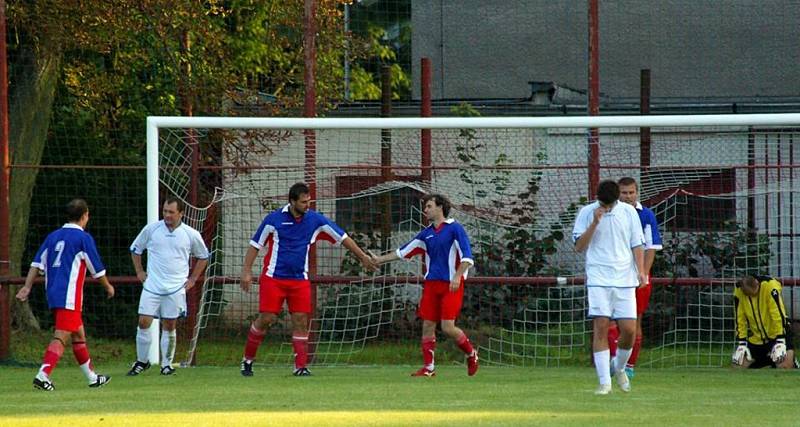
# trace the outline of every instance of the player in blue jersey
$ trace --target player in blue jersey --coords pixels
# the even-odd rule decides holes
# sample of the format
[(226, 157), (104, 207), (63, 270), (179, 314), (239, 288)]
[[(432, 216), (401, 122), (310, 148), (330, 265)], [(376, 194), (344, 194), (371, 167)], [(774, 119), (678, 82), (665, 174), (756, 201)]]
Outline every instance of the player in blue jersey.
[(26, 301), (36, 278), (41, 270), (44, 274), (48, 306), (52, 310), (55, 322), (54, 335), (45, 352), (42, 365), (33, 381), (34, 388), (52, 392), (55, 388), (50, 379), (50, 375), (60, 359), (70, 338), (74, 355), (81, 369), (87, 378), (90, 387), (101, 387), (110, 380), (109, 376), (96, 374), (89, 355), (82, 319), (83, 291), (84, 280), (87, 271), (103, 285), (109, 298), (114, 297), (114, 287), (107, 281), (105, 268), (101, 260), (92, 236), (84, 230), (89, 220), (89, 211), (86, 202), (81, 199), (73, 199), (66, 207), (67, 223), (57, 230), (49, 234), (37, 252), (31, 265), (24, 285), (15, 296), (21, 301)]
[(450, 337), (467, 356), (467, 370), (470, 377), (478, 371), (478, 353), (463, 331), (454, 324), (460, 312), (463, 300), (464, 284), (468, 270), (474, 263), (472, 257), (469, 238), (461, 224), (448, 217), (452, 204), (445, 196), (438, 194), (430, 194), (423, 197), (424, 213), (430, 224), (410, 241), (394, 251), (375, 258), (376, 263), (380, 264), (400, 259), (409, 260), (416, 255), (424, 255), (426, 270), (422, 297), (418, 309), (418, 316), (423, 320), (421, 344), (423, 359), (423, 367), (411, 375), (430, 377), (435, 375), (434, 355), (436, 344), (436, 324), (441, 323), (442, 331)]
[[(642, 328), (642, 317), (648, 306), (652, 289), (650, 282), (650, 271), (654, 262), (656, 252), (663, 248), (657, 220), (654, 212), (639, 202), (638, 186), (635, 179), (630, 177), (622, 177), (618, 181), (620, 192), (620, 200), (634, 207), (638, 214), (645, 238), (644, 253), (644, 271), (648, 280), (644, 285), (636, 289), (636, 304), (637, 308), (636, 335), (631, 354), (625, 369), (629, 378), (633, 378), (635, 365), (638, 359), (643, 335)], [(608, 336), (610, 353), (612, 358), (616, 356), (617, 341), (619, 337), (619, 330), (614, 322), (609, 328)]]
[[(186, 291), (194, 287), (207, 265), (209, 253), (200, 233), (189, 225), (182, 222), (185, 205), (179, 198), (168, 197), (162, 207), (162, 220), (149, 224), (143, 228), (130, 247), (132, 260), (138, 278), (143, 284), (138, 310), (139, 317), (136, 342), (137, 358), (127, 375), (136, 376), (150, 367), (148, 355), (152, 339), (149, 329), (154, 318), (159, 318), (163, 329), (160, 342), (161, 358), (161, 375), (171, 375), (176, 372), (172, 365), (177, 339), (177, 319), (187, 316)], [(141, 257), (144, 251), (148, 251), (147, 270), (143, 269)], [(190, 274), (190, 257), (195, 257), (197, 261)]]
[(376, 269), (372, 259), (336, 224), (322, 214), (310, 209), (310, 191), (307, 185), (297, 182), (289, 189), (289, 204), (267, 215), (253, 235), (243, 263), (240, 286), (243, 291), (249, 292), (252, 279), (252, 266), (260, 250), (266, 250), (262, 271), (259, 277), (259, 314), (250, 327), (240, 369), (243, 376), (253, 376), (253, 364), (257, 351), (269, 328), (276, 320), (286, 300), (294, 328), (292, 342), (295, 355), (294, 376), (310, 376), (307, 366), (308, 352), (308, 324), (311, 311), (311, 286), (308, 275), (309, 249), (320, 239), (345, 247), (358, 257), (366, 269), (372, 271)]

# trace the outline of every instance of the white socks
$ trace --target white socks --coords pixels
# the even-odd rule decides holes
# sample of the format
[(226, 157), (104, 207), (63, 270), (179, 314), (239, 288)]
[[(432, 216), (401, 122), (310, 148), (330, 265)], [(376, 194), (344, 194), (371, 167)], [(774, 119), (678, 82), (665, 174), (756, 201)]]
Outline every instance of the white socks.
[(92, 369), (90, 366), (91, 359), (87, 361), (87, 362), (81, 365), (80, 364), (80, 368), (86, 377), (89, 383), (90, 384), (94, 383), (97, 379), (97, 375)]
[(176, 330), (169, 331), (163, 330), (161, 336), (160, 346), (161, 354), (161, 367), (171, 366), (174, 356), (176, 344)]
[[(610, 366), (610, 352), (607, 348), (606, 350), (593, 353), (595, 367), (598, 378), (601, 385), (611, 385), (611, 378), (609, 366)], [(618, 352), (619, 355), (619, 349)], [(627, 363), (627, 357), (626, 360)]]
[(137, 361), (144, 363), (147, 363), (149, 360), (149, 350), (151, 342), (151, 337), (149, 329), (138, 328), (137, 333), (136, 341), (137, 353)]
[(626, 349), (618, 348), (616, 355), (612, 362), (613, 363), (612, 368), (614, 373), (625, 368), (628, 361), (632, 352), (632, 349)]
[[(177, 330), (169, 331), (162, 330), (160, 342), (161, 366), (171, 366), (175, 354)], [(149, 329), (144, 329), (138, 328), (136, 340), (137, 354), (137, 361), (144, 363), (149, 362), (149, 355), (152, 338)]]

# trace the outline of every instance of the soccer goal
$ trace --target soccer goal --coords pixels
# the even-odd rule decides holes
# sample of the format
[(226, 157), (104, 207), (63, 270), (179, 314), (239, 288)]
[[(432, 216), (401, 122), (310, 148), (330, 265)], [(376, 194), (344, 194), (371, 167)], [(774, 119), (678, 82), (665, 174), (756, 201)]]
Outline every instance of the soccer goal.
[[(203, 287), (190, 295), (191, 344), (183, 355), (186, 361), (202, 357), (204, 344), (229, 345), (237, 361), (258, 302), (257, 290), (244, 294), (237, 285), (242, 262), (251, 235), (265, 214), (286, 204), (288, 188), (297, 181), (309, 183), (316, 208), (340, 224), (362, 247), (379, 253), (396, 248), (425, 226), (419, 204), (420, 196), (431, 191), (449, 196), (455, 207), (452, 214), (470, 233), (476, 265), (468, 282), (460, 323), (478, 343), (485, 363), (517, 365), (556, 366), (589, 360), (591, 327), (586, 317), (582, 256), (572, 249), (571, 230), (576, 211), (592, 197), (591, 189), (601, 180), (630, 176), (638, 181), (641, 202), (656, 212), (665, 245), (652, 269), (654, 288), (649, 311), (644, 316), (644, 346), (640, 366), (720, 366), (729, 361), (734, 329), (732, 291), (736, 278), (746, 273), (765, 273), (782, 278), (787, 309), (792, 318), (800, 321), (800, 219), (800, 114), (744, 114), (740, 115), (483, 118), (384, 118), (380, 119), (151, 117), (147, 121), (148, 220), (158, 220), (159, 200), (169, 193), (185, 199), (189, 207), (187, 213), (209, 242), (212, 256)], [(318, 244), (310, 264), (315, 290), (311, 340), (314, 364), (360, 363), (365, 348), (399, 349), (416, 346), (420, 332), (414, 309), (421, 292), (420, 263), (395, 263), (376, 274), (365, 274), (343, 248)], [(289, 320), (286, 316), (270, 332), (259, 354), (260, 361), (290, 364)]]

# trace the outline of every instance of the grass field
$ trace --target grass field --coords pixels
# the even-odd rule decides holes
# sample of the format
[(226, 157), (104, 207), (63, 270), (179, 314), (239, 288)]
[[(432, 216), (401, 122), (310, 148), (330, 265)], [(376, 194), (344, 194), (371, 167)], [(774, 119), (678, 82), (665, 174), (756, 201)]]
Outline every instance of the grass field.
[(359, 425), (534, 425), (705, 425), (798, 425), (797, 392), (800, 388), (800, 371), (734, 371), (727, 369), (638, 369), (631, 393), (625, 394), (616, 389), (610, 396), (594, 396), (595, 378), (592, 368), (529, 368), (483, 367), (475, 377), (467, 377), (463, 365), (439, 366), (436, 378), (410, 378), (411, 366), (313, 368), (314, 377), (293, 378), (288, 368), (256, 367), (256, 377), (240, 377), (237, 366), (182, 368), (175, 377), (161, 377), (154, 368), (137, 377), (126, 377), (127, 364), (101, 365), (99, 371), (114, 377), (107, 387), (89, 390), (80, 371), (74, 365), (59, 366), (52, 376), (58, 390), (48, 393), (32, 389), (31, 382), (36, 368), (0, 366), (0, 426), (78, 425), (83, 426), (131, 425), (201, 426), (310, 425), (340, 426)]

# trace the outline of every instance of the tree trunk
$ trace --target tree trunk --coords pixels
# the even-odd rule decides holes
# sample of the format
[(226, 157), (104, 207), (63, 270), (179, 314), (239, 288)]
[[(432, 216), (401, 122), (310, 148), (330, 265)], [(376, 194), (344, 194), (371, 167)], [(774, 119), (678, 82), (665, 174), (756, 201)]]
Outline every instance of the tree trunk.
[[(11, 162), (12, 166), (10, 185), (10, 266), (12, 275), (23, 275), (27, 273), (30, 260), (22, 260), (26, 242), (31, 199), (39, 169), (31, 168), (15, 168), (14, 165), (39, 165), (47, 139), (56, 87), (58, 82), (60, 57), (57, 52), (48, 52), (46, 47), (25, 43), (19, 46), (10, 68), (14, 70), (13, 84), (9, 88), (9, 115)], [(39, 324), (27, 303), (20, 303), (14, 300), (11, 309), (12, 320), (17, 328), (24, 330), (39, 329)]]

